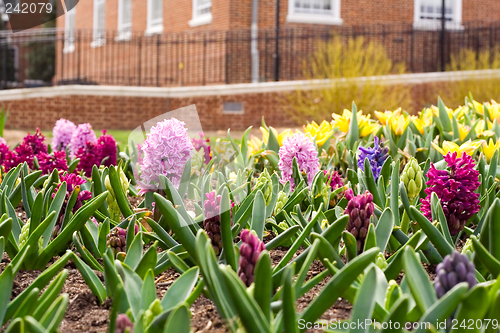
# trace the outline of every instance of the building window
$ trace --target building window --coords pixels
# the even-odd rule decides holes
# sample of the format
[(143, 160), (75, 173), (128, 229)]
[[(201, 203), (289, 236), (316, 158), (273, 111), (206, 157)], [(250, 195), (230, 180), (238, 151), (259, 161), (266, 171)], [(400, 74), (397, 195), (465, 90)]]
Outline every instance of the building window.
[(75, 26), (76, 18), (76, 0), (66, 0), (65, 3), (66, 7), (65, 22), (65, 32), (64, 47), (63, 52), (68, 53), (73, 52), (75, 48), (75, 30), (76, 24)]
[(193, 18), (189, 22), (190, 27), (212, 23), (212, 16), (211, 12), (212, 0), (193, 0)]
[(147, 26), (146, 35), (156, 34), (163, 32), (163, 5), (162, 0), (148, 0), (147, 4), (148, 8), (147, 7), (148, 12), (147, 17)]
[(93, 41), (91, 44), (92, 47), (97, 47), (102, 46), (105, 42), (105, 0), (94, 0), (94, 13), (93, 36)]
[[(442, 11), (442, 0), (415, 0), (414, 9), (414, 26), (423, 29), (436, 29), (441, 27)], [(445, 0), (445, 25), (447, 29), (454, 29), (461, 28), (462, 14), (462, 0)]]
[(131, 36), (132, 22), (132, 15), (131, 0), (119, 0), (118, 5), (118, 35), (117, 40), (129, 40)]
[(340, 16), (340, 0), (289, 0), (289, 7), (287, 19), (288, 22), (319, 24), (328, 24), (335, 25), (342, 24), (342, 20)]

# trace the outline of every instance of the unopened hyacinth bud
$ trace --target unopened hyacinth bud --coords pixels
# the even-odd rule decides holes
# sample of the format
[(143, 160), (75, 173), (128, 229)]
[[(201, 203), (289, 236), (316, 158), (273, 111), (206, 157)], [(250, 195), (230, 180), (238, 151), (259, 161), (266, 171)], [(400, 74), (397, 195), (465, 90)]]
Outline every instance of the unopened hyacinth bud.
[[(120, 252), (126, 252), (126, 247), (127, 241), (126, 243), (127, 230), (122, 228), (116, 227), (107, 235), (107, 246), (111, 247), (115, 255)], [(135, 225), (135, 234), (137, 234), (138, 230), (139, 230), (137, 225)]]
[[(287, 223), (283, 221), (278, 224), (278, 225), (282, 230), (283, 228), (283, 232), (287, 230), (289, 227)], [(292, 244), (293, 243), (291, 238), (290, 238), (282, 244), (284, 247), (290, 247)]]
[(470, 261), (468, 256), (459, 253), (455, 251), (451, 255), (447, 255), (442, 263), (438, 264), (436, 268), (436, 276), (434, 284), (435, 290), (438, 297), (439, 298), (443, 297), (448, 291), (461, 282), (467, 282), (470, 288), (477, 284), (477, 280), (475, 276), (475, 265)]
[(117, 316), (116, 324), (116, 328), (115, 333), (133, 333), (133, 325), (131, 321), (127, 315), (125, 314), (121, 314)]
[(423, 173), (416, 159), (412, 157), (409, 161), (405, 166), (400, 178), (400, 180), (404, 183), (407, 193), (409, 199), (412, 200), (419, 195), (423, 185)]
[(470, 259), (472, 256), (472, 255), (474, 252), (472, 240), (469, 237), (466, 242), (463, 248), (462, 249), (461, 253), (464, 254), (468, 255)]
[(373, 195), (368, 191), (355, 197), (352, 190), (353, 189), (348, 189), (345, 194), (346, 199), (348, 200), (348, 204), (343, 214), (349, 215), (349, 221), (347, 225), (346, 230), (352, 234), (357, 239), (357, 250), (359, 254), (362, 250), (369, 226), (371, 218), (374, 212)]
[[(269, 205), (271, 201), (272, 195), (272, 182), (271, 177), (268, 172), (266, 168), (260, 175), (255, 182), (254, 187), (256, 188), (264, 184), (264, 187), (262, 188), (262, 192), (264, 196), (265, 202), (266, 200), (266, 205)], [(267, 180), (267, 186), (266, 184), (265, 186), (266, 182)]]
[(380, 253), (376, 256), (375, 263), (380, 269), (385, 270), (388, 266), (388, 264), (384, 256), (384, 254)]
[[(108, 211), (112, 220), (120, 221), (121, 213), (120, 209), (116, 200), (116, 197), (108, 175), (105, 178), (105, 186), (108, 191), (108, 194), (106, 199), (108, 206)], [(129, 186), (129, 182), (126, 176), (121, 168), (117, 168), (119, 169), (118, 175), (119, 173), (120, 184), (124, 192), (127, 193)]]
[(241, 233), (240, 236), (242, 243), (240, 247), (240, 253), (238, 275), (248, 288), (253, 282), (254, 280), (254, 269), (257, 263), (260, 254), (265, 248), (264, 244), (253, 231), (251, 233), (248, 229), (244, 229)]
[(274, 211), (274, 213), (275, 215), (281, 211), (286, 203), (288, 199), (288, 197), (285, 192), (281, 191), (278, 194), (278, 196)]
[(403, 293), (401, 288), (395, 280), (390, 280), (389, 282), (385, 300), (385, 308), (389, 310), (402, 295)]
[(28, 220), (21, 229), (21, 232), (19, 236), (19, 248), (21, 249), (26, 243), (29, 237), (30, 221), (31, 220)]
[(216, 192), (214, 191), (205, 194), (207, 199), (204, 202), (204, 229), (211, 240), (214, 251), (216, 255), (219, 255), (222, 248), (221, 228), (220, 213), (220, 208), (221, 196), (219, 195), (216, 196)]

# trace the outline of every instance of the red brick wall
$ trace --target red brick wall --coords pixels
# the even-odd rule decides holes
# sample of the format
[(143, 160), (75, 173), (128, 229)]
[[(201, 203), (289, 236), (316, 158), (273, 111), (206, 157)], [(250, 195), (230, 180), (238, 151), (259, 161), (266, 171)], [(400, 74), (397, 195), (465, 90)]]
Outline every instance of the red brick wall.
[[(209, 24), (191, 28), (188, 23), (192, 18), (192, 0), (164, 0), (164, 32), (214, 30), (249, 29), (251, 24), (251, 16), (252, 0), (212, 0), (212, 8), (213, 22)], [(341, 16), (344, 25), (386, 24), (395, 22), (412, 23), (414, 16), (414, 0), (341, 0)], [(488, 22), (500, 20), (500, 0), (462, 0), (462, 22), (479, 21)], [(259, 28), (265, 29), (274, 27), (276, 0), (259, 0)], [(92, 29), (93, 25), (93, 0), (81, 0), (77, 6), (77, 17), (76, 27)], [(134, 31), (145, 31), (147, 23), (147, 0), (134, 0), (132, 18)], [(118, 0), (106, 0), (106, 29), (117, 30), (118, 10)], [(289, 0), (280, 0), (280, 21), (282, 26), (300, 26), (305, 24), (290, 23), (286, 22)], [(57, 22), (58, 27), (64, 27), (64, 17), (58, 17)]]
[[(269, 92), (271, 93), (252, 93), (235, 95), (211, 96), (178, 98), (143, 97), (74, 95), (40, 98), (27, 98), (15, 100), (4, 100), (0, 103), (9, 111), (9, 117), (6, 127), (12, 129), (21, 129), (32, 130), (35, 126), (44, 129), (51, 129), (56, 121), (61, 118), (65, 118), (77, 123), (90, 122), (95, 128), (118, 129), (134, 129), (150, 119), (170, 111), (190, 105), (195, 104), (204, 130), (243, 130), (250, 126), (259, 127), (264, 115), (267, 124), (276, 127), (300, 126), (287, 113), (283, 107), (285, 93)], [(444, 84), (427, 83), (411, 85), (411, 91), (414, 110), (420, 110), (425, 106), (435, 102), (437, 88)], [(242, 102), (244, 111), (241, 115), (223, 113), (223, 102)]]

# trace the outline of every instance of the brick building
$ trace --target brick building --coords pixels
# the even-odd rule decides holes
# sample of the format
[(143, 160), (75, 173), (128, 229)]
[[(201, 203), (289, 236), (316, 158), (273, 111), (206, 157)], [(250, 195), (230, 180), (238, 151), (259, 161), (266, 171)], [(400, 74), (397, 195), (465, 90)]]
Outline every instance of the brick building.
[[(279, 0), (280, 35), (275, 35), (277, 1), (258, 1), (258, 37), (252, 39), (252, 0), (80, 0), (75, 7), (76, 0), (65, 0), (66, 8), (74, 8), (57, 19), (57, 27), (62, 28), (58, 39), (55, 84), (74, 83), (151, 86), (176, 86), (250, 82), (257, 76), (259, 81), (303, 79), (300, 64), (314, 51), (316, 43), (339, 35), (348, 37), (363, 35), (370, 39), (383, 43), (393, 60), (405, 63), (411, 72), (437, 71), (441, 68), (439, 52), (450, 54), (463, 47), (481, 48), (500, 44), (500, 0), (446, 0), (445, 15), (449, 37), (446, 51), (439, 51), (440, 37), (441, 0)], [(251, 41), (256, 41), (258, 53), (258, 75), (252, 75)], [(274, 62), (277, 54), (280, 62)]]

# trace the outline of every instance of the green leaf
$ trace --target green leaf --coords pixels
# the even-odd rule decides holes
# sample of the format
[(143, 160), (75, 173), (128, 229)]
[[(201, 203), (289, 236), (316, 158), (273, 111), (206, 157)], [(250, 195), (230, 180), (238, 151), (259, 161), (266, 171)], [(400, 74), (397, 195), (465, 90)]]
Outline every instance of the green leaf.
[(348, 231), (344, 231), (342, 235), (342, 239), (343, 239), (345, 245), (346, 253), (345, 252), (348, 261), (350, 261), (354, 259), (357, 255), (358, 251), (357, 246), (357, 241), (355, 237), (349, 232)]
[(256, 264), (254, 273), (255, 277), (255, 283), (254, 296), (255, 300), (260, 307), (265, 317), (269, 321), (271, 317), (271, 311), (270, 307), (272, 290), (272, 271), (270, 255), (268, 251), (262, 251)]
[(3, 304), (0, 307), (0, 325), (4, 324), (4, 320), (7, 310), (7, 306), (3, 305), (9, 304), (9, 300), (10, 300), (14, 277), (11, 265), (8, 265), (0, 275), (0, 304)]
[[(459, 304), (465, 296), (468, 290), (468, 284), (465, 282), (463, 282), (458, 284), (449, 291), (440, 299), (425, 311), (421, 319), (421, 322), (434, 324), (439, 321), (441, 322), (449, 318), (454, 312)], [(424, 326), (420, 326), (416, 333), (426, 333), (427, 331)]]
[[(489, 304), (490, 301), (488, 293), (489, 291), (487, 286), (483, 284), (479, 284), (472, 287), (458, 307), (456, 313), (455, 318), (461, 324), (463, 321), (467, 322), (472, 319), (473, 320), (481, 319), (485, 317), (488, 312)], [(472, 326), (472, 332), (481, 332), (478, 328)]]
[(496, 198), (493, 202), (489, 209), (492, 212), (489, 212), (488, 217), (489, 218), (488, 225), (489, 230), (488, 234), (489, 238), (489, 249), (491, 254), (495, 259), (500, 260), (500, 241), (499, 243), (500, 235), (500, 199)]
[(73, 260), (77, 268), (81, 274), (89, 288), (98, 299), (100, 304), (106, 299), (106, 291), (101, 281), (90, 267), (77, 256), (73, 254)]
[(168, 250), (167, 255), (172, 264), (178, 272), (183, 273), (188, 270), (189, 270), (189, 266), (175, 253), (171, 251), (169, 251)]
[(441, 256), (443, 257), (452, 253), (453, 252), (453, 248), (447, 240), (444, 237), (438, 229), (418, 210), (413, 206), (411, 206), (410, 209), (411, 214), (408, 215), (413, 216), (415, 221), (422, 229)]
[(192, 267), (178, 278), (172, 285), (168, 290), (161, 301), (161, 304), (164, 310), (176, 308), (180, 304), (184, 302), (190, 295), (198, 279), (199, 270), (198, 267)]
[(224, 253), (226, 261), (236, 272), (237, 269), (237, 263), (235, 249), (234, 251), (233, 238), (231, 228), (231, 205), (230, 201), (228, 188), (224, 187), (222, 194), (220, 206), (220, 227), (221, 235), (223, 246)]
[(134, 317), (137, 321), (139, 318), (139, 314), (141, 310), (141, 292), (143, 283), (139, 276), (127, 265), (115, 259), (115, 265), (118, 272), (123, 279), (124, 289), (127, 298)]
[[(124, 262), (127, 265), (133, 270), (135, 270), (141, 259), (143, 250), (142, 233), (143, 232), (139, 232), (134, 238), (127, 252)], [(132, 226), (132, 229), (134, 229), (134, 226)]]
[(40, 320), (50, 306), (52, 304), (53, 304), (60, 293), (63, 287), (65, 282), (68, 275), (68, 270), (65, 269), (60, 273), (58, 275), (39, 299), (38, 299), (35, 312), (32, 315), (35, 320)]
[(56, 193), (54, 198), (50, 205), (49, 210), (48, 208), (47, 214), (50, 214), (52, 212), (56, 212), (52, 220), (47, 228), (43, 234), (43, 244), (42, 248), (46, 248), (50, 241), (53, 233), (54, 227), (56, 223), (63, 204), (66, 198), (67, 186), (66, 182), (62, 182), (60, 186)]
[(364, 168), (365, 182), (368, 189), (373, 196), (374, 203), (379, 206), (379, 207), (384, 208), (384, 203), (383, 203), (378, 191), (369, 160), (365, 157), (364, 164)]
[(265, 212), (266, 203), (263, 194), (259, 189), (255, 196), (255, 202), (254, 200), (252, 215), (251, 230), (254, 230), (261, 241), (263, 238), (263, 233), (266, 215), (265, 217), (266, 210)]
[(172, 332), (181, 333), (187, 333), (191, 332), (190, 327), (190, 311), (187, 305), (182, 305), (173, 310), (169, 316), (166, 323), (163, 333), (168, 333)]
[(413, 296), (417, 304), (422, 312), (425, 313), (437, 300), (435, 292), (426, 272), (420, 263), (416, 255), (411, 247), (406, 247), (404, 253), (404, 261), (403, 263), (405, 272), (405, 276)]
[(186, 223), (180, 215), (175, 209), (170, 202), (157, 193), (154, 193), (154, 196), (156, 205), (160, 210), (165, 218), (165, 220), (169, 226), (173, 231), (189, 254), (194, 258), (197, 258), (197, 254), (195, 248), (195, 238), (190, 228), (188, 228)]
[(270, 250), (282, 245), (287, 242), (293, 237), (294, 237), (297, 232), (300, 228), (298, 225), (295, 225), (290, 227), (271, 240), (270, 242), (266, 243), (266, 250)]
[(52, 332), (56, 330), (59, 326), (64, 316), (69, 302), (69, 298), (68, 294), (63, 294), (56, 299), (56, 300), (50, 307), (44, 316), (39, 322), (47, 329), (47, 332)]
[(146, 274), (142, 285), (141, 294), (141, 310), (142, 310), (146, 311), (149, 307), (156, 299), (156, 289), (153, 271), (151, 268)]
[[(375, 227), (376, 241), (377, 246), (383, 251), (386, 249), (388, 243), (393, 230), (394, 224), (394, 215), (390, 208), (386, 208), (379, 219), (377, 226)], [(397, 212), (398, 215), (399, 217), (399, 213)]]
[[(356, 296), (351, 316), (351, 322), (364, 322), (365, 319), (372, 318), (372, 314), (374, 310), (375, 306), (375, 292), (373, 291), (377, 289), (377, 281), (375, 268), (372, 266), (365, 275)], [(369, 332), (370, 326), (357, 326), (357, 327), (349, 329), (349, 333), (356, 333)]]
[(134, 214), (134, 213), (130, 207), (130, 203), (129, 203), (125, 193), (124, 193), (123, 189), (116, 167), (112, 165), (109, 168), (109, 179), (114, 192), (115, 199), (124, 217), (127, 217)]
[(354, 102), (352, 104), (352, 110), (349, 128), (349, 130), (347, 134), (346, 141), (347, 145), (350, 150), (354, 150), (355, 145), (356, 143), (359, 139), (359, 129), (357, 117), (357, 108)]
[(71, 219), (65, 229), (41, 252), (37, 261), (36, 262), (36, 267), (43, 268), (54, 255), (56, 253), (64, 249), (71, 240), (74, 232), (81, 229), (96, 210), (106, 200), (107, 192), (105, 192), (97, 197), (90, 200), (81, 207)]
[(350, 286), (364, 270), (369, 264), (373, 262), (380, 251), (377, 247), (364, 252), (347, 265), (342, 268), (325, 286), (320, 293), (307, 307), (301, 314), (299, 318), (307, 322), (313, 322), (319, 318), (322, 314), (334, 304), (337, 300)]
[[(390, 310), (391, 310), (387, 317), (384, 320), (385, 323), (393, 323), (389, 326), (387, 328), (383, 329), (381, 333), (396, 333), (403, 332), (403, 328), (407, 321), (406, 317), (408, 313), (409, 299), (407, 295), (403, 295), (402, 297), (398, 299)], [(397, 327), (396, 323), (399, 323), (399, 329), (394, 328)]]
[(233, 301), (234, 306), (244, 327), (245, 327), (247, 332), (255, 332), (270, 333), (271, 331), (269, 323), (254, 299), (249, 296), (243, 283), (241, 280), (233, 270), (225, 266), (220, 265), (220, 270), (228, 288), (227, 292)]
[(296, 321), (295, 304), (296, 300), (295, 295), (295, 289), (292, 284), (292, 280), (294, 273), (294, 265), (286, 267), (283, 277), (283, 283), (282, 281), (283, 289), (282, 295), (283, 297), (283, 320), (285, 332), (295, 333), (299, 333), (298, 326)]
[(157, 263), (157, 255), (158, 257), (157, 250), (157, 242), (156, 242), (151, 246), (149, 248), (144, 254), (137, 265), (135, 269), (135, 271), (143, 280), (149, 269), (154, 270), (155, 267)]
[(500, 261), (493, 257), (481, 243), (474, 234), (471, 238), (476, 256), (486, 268), (494, 277), (500, 275)]
[(450, 132), (452, 131), (452, 127), (451, 123), (446, 107), (443, 102), (441, 98), (439, 96), (438, 101), (439, 117), (439, 121), (440, 119), (442, 125), (445, 132)]

